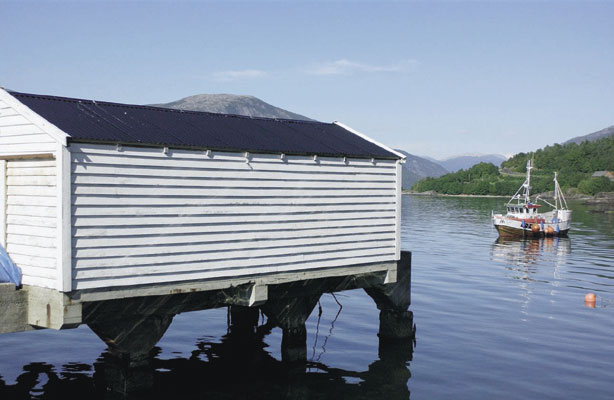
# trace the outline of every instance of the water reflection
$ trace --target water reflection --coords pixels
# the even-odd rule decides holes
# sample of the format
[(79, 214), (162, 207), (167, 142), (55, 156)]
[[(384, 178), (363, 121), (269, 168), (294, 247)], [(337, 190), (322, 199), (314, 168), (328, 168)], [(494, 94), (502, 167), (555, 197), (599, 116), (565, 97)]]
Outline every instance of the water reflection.
[(408, 381), (411, 376), (409, 365), (413, 355), (414, 343), (411, 339), (396, 341), (379, 340), (378, 359), (373, 361), (365, 371), (336, 368), (315, 360), (304, 363), (286, 363), (278, 360), (269, 353), (265, 339), (275, 326), (267, 322), (252, 328), (242, 326), (229, 328), (228, 333), (219, 340), (209, 337), (198, 339), (188, 358), (159, 359), (160, 348), (154, 348), (151, 359), (137, 365), (105, 351), (93, 366), (82, 364), (65, 364), (57, 373), (54, 366), (43, 363), (33, 363), (26, 365), (14, 385), (6, 385), (0, 375), (0, 399), (78, 399), (170, 399), (223, 398), (270, 399), (282, 398), (287, 399), (335, 398), (370, 399), (376, 398), (399, 399), (409, 399)]
[(571, 252), (571, 240), (567, 237), (524, 238), (503, 238), (499, 237), (492, 245), (491, 258), (494, 261), (518, 266), (529, 267), (545, 260), (552, 260), (557, 266), (563, 264)]

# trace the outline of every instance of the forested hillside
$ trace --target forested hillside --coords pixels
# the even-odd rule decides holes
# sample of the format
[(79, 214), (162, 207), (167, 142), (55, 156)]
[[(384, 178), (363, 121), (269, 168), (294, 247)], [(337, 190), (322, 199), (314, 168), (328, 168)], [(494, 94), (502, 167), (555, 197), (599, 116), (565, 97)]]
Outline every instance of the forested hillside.
[(512, 195), (524, 180), (524, 176), (518, 173), (525, 173), (527, 160), (531, 158), (534, 162), (531, 185), (533, 194), (552, 190), (552, 182), (554, 170), (559, 173), (558, 180), (564, 191), (576, 187), (580, 192), (593, 195), (599, 192), (614, 191), (614, 183), (605, 177), (597, 178), (591, 178), (593, 172), (603, 170), (614, 171), (614, 137), (609, 137), (592, 142), (572, 143), (561, 145), (557, 144), (529, 153), (520, 153), (501, 164), (503, 174), (493, 164), (481, 163), (467, 170), (463, 170), (434, 179), (430, 178), (417, 182), (411, 189), (420, 192), (432, 190), (443, 194), (506, 195)]

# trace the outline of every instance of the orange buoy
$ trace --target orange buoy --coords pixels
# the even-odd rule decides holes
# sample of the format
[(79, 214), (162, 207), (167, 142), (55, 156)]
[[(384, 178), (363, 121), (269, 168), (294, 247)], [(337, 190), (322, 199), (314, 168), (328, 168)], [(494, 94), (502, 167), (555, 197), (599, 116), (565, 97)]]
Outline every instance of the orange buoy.
[(554, 228), (552, 226), (548, 226), (547, 228), (546, 226), (545, 233), (548, 235), (553, 235), (554, 233)]
[(585, 306), (592, 308), (595, 308), (596, 302), (596, 295), (593, 293), (587, 293), (585, 296), (584, 301), (585, 299)]
[(531, 229), (533, 233), (537, 233), (540, 231), (540, 227), (539, 224), (535, 223), (534, 223), (531, 228)]

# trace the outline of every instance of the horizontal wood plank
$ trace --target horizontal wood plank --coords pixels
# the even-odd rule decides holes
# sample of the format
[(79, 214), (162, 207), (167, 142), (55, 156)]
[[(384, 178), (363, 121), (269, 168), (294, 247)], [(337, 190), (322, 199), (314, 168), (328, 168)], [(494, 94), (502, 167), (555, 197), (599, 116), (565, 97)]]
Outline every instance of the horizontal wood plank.
[(0, 127), (7, 127), (17, 125), (27, 125), (32, 123), (29, 120), (23, 116), (19, 114), (9, 116), (1, 117), (0, 120)]
[[(57, 273), (55, 268), (48, 268), (29, 265), (22, 264), (20, 269), (24, 270), (22, 281), (25, 284), (31, 285), (31, 283), (26, 283), (31, 280), (28, 278), (39, 279), (44, 279), (47, 285), (55, 285), (55, 280)], [(49, 287), (55, 287), (51, 286)]]
[(52, 278), (45, 278), (37, 276), (32, 276), (24, 274), (22, 278), (22, 284), (27, 285), (42, 287), (55, 289), (57, 285), (57, 280)]
[(47, 217), (31, 216), (21, 215), (9, 214), (6, 219), (8, 224), (20, 225), (36, 227), (43, 227), (52, 228), (57, 227), (56, 218), (51, 217)]
[[(80, 195), (115, 195), (164, 196), (211, 196), (220, 197), (224, 196), (235, 197), (264, 197), (283, 196), (287, 197), (320, 196), (394, 196), (395, 189), (344, 189), (312, 188), (308, 189), (294, 188), (262, 188), (255, 186), (247, 188), (230, 188), (204, 187), (200, 188), (141, 186), (87, 186), (79, 185), (73, 187), (73, 194)], [(23, 191), (19, 191), (19, 187), (10, 187), (8, 194), (17, 195), (24, 193), (35, 193), (39, 195), (47, 195), (43, 187), (33, 187), (23, 186)]]
[(55, 187), (51, 186), (8, 186), (7, 189), (7, 196), (34, 196), (36, 197), (41, 196), (48, 197), (55, 196), (57, 191)]
[(23, 225), (18, 225), (12, 224), (7, 226), (7, 234), (13, 234), (29, 236), (51, 238), (55, 238), (58, 231), (54, 228), (34, 227)]
[(13, 234), (7, 234), (7, 243), (12, 244), (29, 245), (39, 247), (52, 248), (56, 248), (56, 238), (40, 237), (31, 236), (27, 235)]
[(4, 134), (0, 136), (0, 144), (5, 145), (31, 144), (34, 143), (38, 144), (49, 143), (56, 143), (49, 135), (42, 133), (34, 133), (32, 134), (8, 135), (4, 135)]
[(232, 267), (233, 268), (249, 267), (255, 270), (260, 267), (272, 266), (278, 264), (292, 264), (331, 259), (355, 258), (377, 256), (392, 254), (394, 258), (394, 247), (378, 249), (357, 249), (341, 251), (321, 252), (310, 254), (301, 254), (255, 258), (244, 258), (230, 260), (219, 260), (186, 262), (180, 263), (175, 262), (164, 264), (129, 266), (110, 268), (80, 268), (79, 261), (76, 262), (75, 279), (86, 279), (106, 277), (118, 277), (136, 275), (160, 274), (164, 273), (177, 274), (202, 270), (212, 270)]
[(179, 179), (190, 178), (204, 179), (208, 178), (221, 179), (225, 178), (234, 179), (260, 179), (313, 181), (366, 182), (370, 181), (379, 182), (395, 182), (394, 174), (378, 174), (343, 172), (345, 173), (323, 172), (316, 174), (312, 172), (296, 171), (290, 168), (284, 170), (268, 171), (245, 169), (244, 167), (234, 170), (230, 169), (196, 168), (171, 168), (158, 166), (111, 165), (83, 163), (81, 164), (72, 164), (72, 173), (76, 175), (91, 175), (145, 177), (170, 177)]
[(384, 225), (394, 225), (395, 219), (393, 218), (373, 220), (369, 219), (338, 221), (318, 221), (283, 223), (278, 223), (272, 222), (267, 224), (255, 223), (235, 223), (229, 224), (209, 225), (205, 228), (199, 225), (175, 226), (153, 226), (119, 227), (112, 226), (106, 227), (89, 227), (73, 228), (73, 237), (84, 237), (97, 236), (102, 238), (109, 236), (162, 235), (187, 234), (193, 233), (197, 234), (205, 232), (213, 233), (230, 232), (244, 232), (281, 231), (292, 231), (304, 229), (317, 229), (341, 227), (345, 228)]
[(24, 256), (28, 256), (48, 258), (54, 258), (56, 255), (56, 250), (53, 248), (33, 246), (34, 245), (24, 245), (18, 244), (8, 243), (7, 248), (7, 252), (11, 253), (11, 257), (17, 254)]
[[(204, 151), (169, 148), (165, 153), (161, 147), (145, 147), (123, 146), (118, 150), (116, 146), (112, 146), (101, 144), (73, 143), (71, 146), (71, 151), (76, 154), (81, 153), (86, 154), (109, 155), (115, 156), (119, 153), (125, 157), (143, 157), (169, 159), (168, 158), (189, 160), (206, 158), (212, 160), (244, 162), (246, 158), (244, 152), (235, 152), (209, 151), (208, 154)], [(255, 163), (266, 163), (293, 164), (302, 163), (311, 165), (315, 163), (323, 165), (354, 165), (371, 167), (375, 165), (388, 168), (396, 168), (396, 160), (376, 160), (374, 164), (370, 159), (361, 158), (323, 157), (318, 157), (316, 162), (311, 156), (288, 155), (282, 159), (278, 154), (249, 153), (249, 161)]]
[(240, 250), (242, 257), (247, 250), (277, 249), (283, 251), (290, 247), (297, 249), (300, 247), (305, 249), (309, 246), (349, 243), (374, 244), (392, 240), (394, 236), (388, 233), (375, 233), (368, 236), (351, 235), (332, 237), (328, 236), (316, 238), (312, 237), (274, 240), (246, 241), (218, 241), (211, 243), (197, 243), (192, 242), (169, 245), (117, 247), (94, 248), (88, 249), (76, 249), (73, 253), (74, 259), (91, 258), (99, 258), (156, 255), (164, 256), (174, 254), (202, 253), (235, 250)]
[(121, 277), (82, 279), (76, 281), (76, 289), (80, 290), (111, 287), (127, 286), (143, 284), (152, 284), (209, 279), (222, 277), (232, 277), (244, 275), (250, 275), (256, 273), (260, 274), (293, 271), (299, 271), (317, 268), (340, 267), (365, 263), (387, 262), (394, 261), (390, 255), (383, 255), (349, 259), (336, 259), (320, 260), (298, 264), (287, 264), (281, 265), (260, 267), (256, 270), (253, 268), (239, 268), (220, 270), (203, 270), (173, 275), (164, 274), (127, 276)]
[(45, 133), (40, 128), (35, 125), (31, 124), (26, 125), (1, 126), (0, 127), (0, 136), (4, 137), (25, 135)]
[(83, 216), (155, 216), (159, 215), (182, 216), (225, 215), (230, 214), (234, 215), (249, 214), (276, 214), (299, 213), (303, 214), (308, 213), (327, 213), (339, 211), (344, 212), (350, 211), (367, 213), (377, 211), (395, 211), (395, 204), (328, 204), (322, 205), (316, 204), (314, 205), (245, 205), (237, 206), (229, 205), (207, 206), (186, 206), (182, 205), (174, 206), (143, 206), (139, 207), (131, 206), (126, 207), (118, 206), (95, 207), (77, 206), (73, 206), (73, 215), (78, 217)]
[(57, 162), (53, 159), (39, 159), (35, 160), (29, 159), (22, 159), (18, 160), (12, 160), (7, 167), (10, 174), (12, 169), (29, 168), (39, 169), (44, 168), (55, 167)]
[(24, 156), (28, 155), (53, 153), (56, 149), (56, 143), (45, 143), (41, 144), (37, 143), (28, 143), (26, 144), (2, 145), (0, 148), (0, 155), (7, 156)]
[(247, 163), (241, 160), (226, 161), (203, 157), (198, 159), (181, 159), (169, 157), (160, 158), (144, 157), (125, 157), (119, 152), (113, 155), (105, 155), (78, 153), (72, 152), (73, 163), (80, 164), (93, 164), (121, 166), (125, 165), (140, 166), (147, 166), (155, 168), (201, 168), (246, 171), (286, 171), (316, 173), (356, 173), (378, 175), (385, 174), (394, 176), (396, 170), (389, 166), (357, 165), (331, 165), (314, 162), (310, 164), (298, 163), (289, 165), (289, 163), (259, 163), (253, 162)]
[(25, 167), (17, 168), (13, 167), (7, 170), (7, 176), (12, 177), (38, 176), (36, 177), (44, 176), (56, 176), (56, 170), (54, 166), (48, 166), (46, 167), (39, 167), (23, 168)]
[(140, 236), (108, 236), (102, 237), (90, 236), (73, 238), (73, 247), (77, 253), (80, 249), (109, 248), (132, 248), (136, 251), (144, 246), (158, 246), (182, 244), (232, 242), (258, 242), (275, 241), (283, 239), (297, 239), (308, 238), (317, 240), (321, 238), (332, 241), (339, 237), (354, 237), (359, 241), (365, 236), (383, 233), (387, 235), (394, 235), (394, 225), (369, 226), (359, 227), (332, 227), (319, 229), (289, 230), (259, 230), (221, 233), (204, 231), (190, 234), (178, 234), (168, 235), (150, 234), (146, 231)]
[[(179, 187), (183, 190), (194, 188), (234, 188), (251, 189), (255, 187), (262, 189), (266, 188), (283, 189), (396, 189), (394, 181), (383, 182), (373, 181), (364, 182), (344, 181), (312, 180), (252, 179), (221, 179), (216, 176), (196, 178), (154, 177), (146, 176), (118, 176), (96, 175), (73, 175), (72, 183), (77, 185), (132, 186), (137, 186), (167, 188)], [(24, 185), (33, 184), (44, 184), (44, 182), (38, 183), (41, 178), (36, 176), (39, 180), (34, 180), (35, 176), (17, 180), (15, 177), (8, 177), (15, 182), (20, 182)]]
[[(44, 268), (55, 268), (56, 264), (56, 257), (39, 257), (26, 255), (16, 254), (9, 253), (12, 259), (18, 266), (25, 265)], [(22, 267), (22, 272), (25, 274), (28, 270)]]
[(72, 204), (77, 207), (82, 206), (135, 206), (139, 207), (184, 206), (253, 206), (257, 205), (264, 206), (272, 205), (279, 206), (322, 205), (341, 204), (345, 205), (358, 204), (389, 204), (394, 203), (394, 199), (389, 196), (344, 196), (328, 197), (324, 196), (302, 197), (284, 197), (266, 196), (247, 198), (217, 197), (209, 196), (192, 197), (176, 196), (140, 196), (100, 195), (93, 194), (89, 195), (72, 195)]
[(385, 211), (381, 212), (373, 211), (369, 212), (363, 211), (358, 212), (337, 212), (298, 214), (254, 215), (245, 214), (227, 215), (219, 215), (215, 214), (207, 215), (173, 216), (124, 216), (120, 217), (106, 216), (95, 216), (73, 217), (73, 227), (82, 227), (123, 226), (168, 225), (166, 226), (191, 225), (203, 225), (202, 228), (206, 229), (208, 224), (232, 224), (237, 223), (241, 224), (250, 223), (269, 223), (273, 221), (277, 223), (316, 221), (343, 221), (357, 219), (366, 219), (373, 220), (389, 218), (394, 218), (397, 214), (393, 211)]
[(51, 207), (55, 207), (57, 203), (56, 197), (50, 196), (38, 196), (16, 195), (7, 196), (7, 204), (10, 206), (32, 206)]

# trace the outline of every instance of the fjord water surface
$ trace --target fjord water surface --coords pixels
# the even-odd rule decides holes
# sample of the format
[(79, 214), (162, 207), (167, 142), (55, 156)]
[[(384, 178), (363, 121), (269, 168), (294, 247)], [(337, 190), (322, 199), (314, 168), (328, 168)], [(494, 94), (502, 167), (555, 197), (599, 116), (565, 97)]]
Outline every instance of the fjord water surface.
[[(131, 397), (154, 398), (284, 398), (457, 399), (577, 398), (610, 399), (614, 393), (614, 214), (598, 213), (574, 203), (573, 230), (569, 238), (530, 240), (499, 240), (490, 223), (490, 209), (501, 210), (506, 199), (403, 196), (403, 248), (412, 252), (412, 309), (417, 329), (415, 348), (412, 342), (378, 343), (378, 312), (373, 302), (362, 290), (323, 295), (307, 322), (307, 367), (296, 369), (280, 363), (281, 330), (267, 325), (264, 317), (256, 335), (248, 342), (228, 332), (226, 309), (179, 314), (158, 345), (149, 371), (134, 372), (151, 380), (152, 391)], [(41, 331), (0, 335), (0, 399), (21, 398), (122, 398), (103, 389), (111, 376), (103, 371), (112, 367), (103, 344), (85, 325), (74, 331)], [(590, 291), (598, 295), (596, 308), (584, 307), (584, 295)]]

